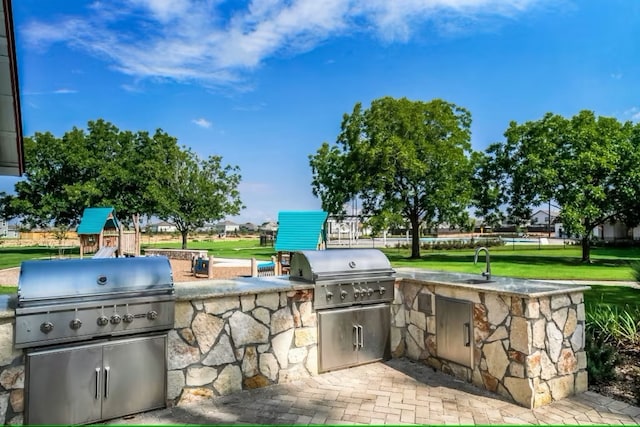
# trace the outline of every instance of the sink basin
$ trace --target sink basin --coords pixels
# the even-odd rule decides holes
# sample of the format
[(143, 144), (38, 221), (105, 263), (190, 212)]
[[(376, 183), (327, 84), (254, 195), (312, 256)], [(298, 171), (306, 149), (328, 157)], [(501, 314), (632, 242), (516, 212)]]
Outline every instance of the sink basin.
[(467, 284), (484, 284), (493, 283), (496, 281), (484, 279), (465, 279), (467, 280), (463, 280), (460, 282)]

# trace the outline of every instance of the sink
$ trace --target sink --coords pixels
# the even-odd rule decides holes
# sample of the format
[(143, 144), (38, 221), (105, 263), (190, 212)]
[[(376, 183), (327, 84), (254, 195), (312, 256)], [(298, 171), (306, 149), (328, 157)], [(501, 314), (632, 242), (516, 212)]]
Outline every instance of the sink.
[(467, 280), (463, 280), (460, 282), (467, 284), (484, 284), (493, 283), (496, 281), (484, 279), (465, 279)]

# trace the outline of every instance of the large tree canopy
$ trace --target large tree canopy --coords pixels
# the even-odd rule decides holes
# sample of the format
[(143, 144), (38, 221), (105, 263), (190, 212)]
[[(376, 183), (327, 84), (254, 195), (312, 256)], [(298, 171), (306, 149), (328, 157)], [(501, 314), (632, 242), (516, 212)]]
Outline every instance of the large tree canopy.
[(373, 101), (369, 109), (363, 110), (360, 103), (356, 104), (351, 114), (345, 114), (336, 145), (323, 144), (310, 159), (313, 176), (312, 191), (321, 198), (323, 208), (333, 214), (344, 214), (343, 207), (348, 200), (355, 197), (362, 199), (363, 213), (386, 218), (400, 215), (412, 225), (412, 258), (420, 257), (420, 226), (435, 227), (443, 223), (458, 225), (467, 224), (467, 208), (471, 195), (470, 128), (471, 116), (468, 110), (438, 99), (427, 102), (385, 97)]
[(153, 190), (154, 197), (159, 201), (160, 208), (159, 213), (160, 218), (172, 222), (180, 232), (182, 237), (182, 248), (186, 250), (188, 233), (203, 225), (207, 222), (219, 220), (228, 215), (237, 215), (243, 207), (240, 198), (238, 187), (241, 180), (238, 166), (222, 166), (222, 158), (218, 156), (210, 156), (207, 160), (202, 160), (192, 151), (187, 149), (180, 153), (171, 165), (172, 171), (166, 178), (155, 182)]
[(595, 228), (610, 221), (620, 220), (631, 226), (639, 224), (640, 218), (639, 202), (640, 198), (640, 126), (629, 122), (621, 123), (616, 118), (596, 117), (592, 111), (582, 111), (570, 119), (549, 113), (539, 120), (519, 124), (512, 122), (505, 133), (506, 141), (489, 147), (487, 153), (492, 160), (486, 164), (496, 172), (494, 178), (502, 184), (510, 215), (514, 218), (527, 216), (530, 206), (555, 201), (560, 207), (560, 218), (564, 228), (569, 234), (582, 236), (582, 261), (590, 262), (590, 239)]
[(58, 138), (49, 132), (39, 133), (25, 140), (26, 179), (16, 184), (16, 195), (11, 202), (12, 214), (21, 216), (29, 224), (43, 226), (53, 224), (57, 226), (67, 227), (76, 225), (85, 207), (96, 206), (114, 206), (120, 220), (137, 226), (137, 219), (140, 214), (156, 214), (156, 203), (149, 190), (150, 184), (170, 172), (168, 159), (174, 158), (179, 151), (176, 139), (159, 130), (151, 137), (145, 132), (120, 131), (112, 124), (103, 120), (89, 121), (87, 131), (75, 128)]

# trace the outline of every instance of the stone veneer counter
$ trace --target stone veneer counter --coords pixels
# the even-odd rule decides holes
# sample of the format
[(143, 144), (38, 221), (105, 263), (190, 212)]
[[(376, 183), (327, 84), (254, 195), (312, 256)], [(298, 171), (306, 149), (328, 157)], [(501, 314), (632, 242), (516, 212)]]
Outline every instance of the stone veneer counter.
[(425, 282), (479, 291), (498, 293), (505, 295), (509, 295), (533, 298), (537, 298), (545, 296), (565, 294), (573, 292), (583, 292), (590, 289), (590, 286), (578, 285), (559, 284), (538, 280), (534, 280), (492, 276), (489, 281), (479, 275), (448, 272), (430, 271), (422, 269), (408, 268), (398, 268), (396, 271), (399, 278), (416, 280), (421, 282)]
[(293, 291), (310, 290), (314, 288), (313, 284), (290, 281), (287, 276), (276, 276), (274, 277), (241, 277), (233, 279), (225, 279), (205, 280), (186, 282), (179, 282), (174, 284), (176, 299), (179, 301), (220, 297), (225, 297), (255, 295), (263, 293), (273, 293)]
[(587, 390), (587, 381), (585, 343), (585, 312), (583, 292), (591, 288), (587, 286), (559, 284), (532, 280), (493, 277), (489, 281), (479, 275), (425, 271), (414, 269), (399, 268), (392, 310), (391, 349), (393, 357), (406, 357), (426, 364), (493, 392), (504, 396), (527, 408), (535, 408)]

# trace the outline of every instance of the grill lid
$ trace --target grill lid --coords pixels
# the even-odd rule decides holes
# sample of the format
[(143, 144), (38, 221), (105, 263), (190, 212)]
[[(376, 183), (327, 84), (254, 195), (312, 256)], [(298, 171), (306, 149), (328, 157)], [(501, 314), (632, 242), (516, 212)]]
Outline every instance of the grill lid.
[(152, 294), (158, 292), (173, 292), (173, 281), (170, 262), (167, 257), (161, 256), (149, 257), (113, 258), (50, 260), (34, 260), (22, 262), (18, 286), (18, 305), (23, 302), (48, 300), (62, 298), (87, 297), (95, 297), (128, 293)]
[(290, 265), (290, 280), (297, 280), (315, 282), (336, 279), (346, 279), (354, 277), (363, 278), (376, 278), (380, 276), (392, 277), (395, 272), (391, 267), (389, 260), (380, 250), (374, 249), (328, 249), (319, 251), (300, 251), (293, 254)]

